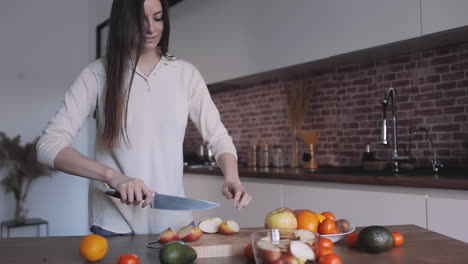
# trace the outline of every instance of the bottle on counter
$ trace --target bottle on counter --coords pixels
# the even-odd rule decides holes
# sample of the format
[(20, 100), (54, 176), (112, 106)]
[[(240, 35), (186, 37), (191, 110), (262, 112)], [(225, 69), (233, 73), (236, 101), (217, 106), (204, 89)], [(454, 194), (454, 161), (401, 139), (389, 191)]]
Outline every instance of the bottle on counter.
[(258, 145), (258, 156), (257, 161), (258, 167), (265, 168), (267, 168), (269, 165), (269, 145), (265, 143)]
[(371, 152), (370, 146), (369, 142), (366, 146), (365, 152), (363, 153), (362, 157), (362, 161), (364, 162), (368, 161), (372, 161), (376, 160), (375, 156), (374, 156), (373, 152)]
[(279, 168), (284, 166), (284, 162), (282, 149), (279, 147), (277, 147), (272, 149), (272, 163), (273, 167)]
[(248, 152), (248, 167), (257, 167), (257, 144), (252, 144)]

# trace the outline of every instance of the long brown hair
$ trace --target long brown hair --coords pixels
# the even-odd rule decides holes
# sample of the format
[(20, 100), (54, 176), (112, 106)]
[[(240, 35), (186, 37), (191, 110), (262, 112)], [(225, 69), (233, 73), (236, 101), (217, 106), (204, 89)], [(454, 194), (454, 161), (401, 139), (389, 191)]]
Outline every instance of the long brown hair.
[[(107, 148), (111, 149), (120, 145), (123, 139), (127, 145), (129, 142), (127, 131), (127, 119), (128, 101), (133, 80), (136, 69), (145, 41), (144, 0), (114, 0), (112, 5), (109, 23), (109, 31), (107, 43), (105, 62), (106, 78), (105, 88), (104, 123), (104, 131), (101, 137), (103, 145)], [(168, 5), (166, 0), (161, 0), (164, 29), (158, 46), (163, 56), (168, 57), (167, 53), (169, 44), (170, 26), (168, 12)], [(132, 54), (136, 54), (129, 82), (127, 78), (129, 63), (132, 59)]]

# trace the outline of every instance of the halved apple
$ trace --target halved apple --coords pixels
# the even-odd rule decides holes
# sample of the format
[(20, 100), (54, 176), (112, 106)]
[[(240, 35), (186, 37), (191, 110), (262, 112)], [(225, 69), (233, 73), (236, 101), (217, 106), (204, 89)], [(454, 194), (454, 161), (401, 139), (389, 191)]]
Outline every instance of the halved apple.
[(293, 256), (301, 261), (315, 260), (316, 258), (315, 254), (311, 247), (305, 243), (300, 241), (292, 241), (289, 247), (289, 251)]
[(199, 227), (189, 225), (181, 228), (177, 233), (180, 239), (185, 242), (193, 242), (198, 240), (203, 234)]
[(238, 233), (240, 229), (238, 223), (233, 220), (224, 220), (220, 225), (218, 231), (220, 233), (230, 235)]
[(294, 230), (294, 238), (297, 240), (299, 240), (308, 244), (311, 246), (312, 246), (314, 241), (316, 237), (316, 235), (312, 232), (308, 230), (302, 229), (296, 229), (298, 230)]
[(202, 232), (207, 233), (214, 233), (218, 232), (219, 228), (219, 227), (223, 221), (222, 220), (222, 219), (218, 217), (215, 217), (211, 218), (206, 218), (201, 221), (198, 226)]
[(267, 263), (271, 263), (281, 258), (281, 252), (279, 247), (271, 242), (271, 241), (261, 239), (256, 242), (257, 251), (260, 257)]
[(159, 243), (164, 244), (173, 241), (177, 241), (179, 240), (179, 236), (178, 235), (172, 228), (169, 228), (160, 233), (160, 236), (158, 241)]

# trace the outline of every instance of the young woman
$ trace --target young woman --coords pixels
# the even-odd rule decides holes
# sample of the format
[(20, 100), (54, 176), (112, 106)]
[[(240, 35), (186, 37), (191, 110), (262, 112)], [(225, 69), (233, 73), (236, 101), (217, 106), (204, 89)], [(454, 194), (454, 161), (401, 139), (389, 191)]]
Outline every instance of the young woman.
[[(194, 66), (169, 54), (168, 47), (170, 27), (167, 0), (114, 0), (112, 7), (106, 57), (90, 64), (83, 69), (66, 94), (64, 101), (55, 115), (48, 123), (37, 146), (39, 160), (63, 172), (91, 179), (89, 202), (91, 232), (105, 235), (157, 233), (169, 227), (177, 229), (193, 221), (191, 212), (147, 209), (153, 192), (173, 195), (184, 196), (183, 179), (183, 143), (188, 117), (192, 120), (200, 132), (204, 140), (208, 142), (224, 175), (225, 180), (221, 193), (233, 202), (238, 209), (246, 207), (253, 197), (243, 188), (238, 175), (236, 150), (222, 122), (202, 77)], [(95, 148), (95, 160), (86, 157), (70, 146), (86, 119), (94, 113), (97, 120), (97, 136)], [(121, 193), (121, 201), (103, 194), (110, 186)], [(149, 198), (143, 201), (142, 192)]]

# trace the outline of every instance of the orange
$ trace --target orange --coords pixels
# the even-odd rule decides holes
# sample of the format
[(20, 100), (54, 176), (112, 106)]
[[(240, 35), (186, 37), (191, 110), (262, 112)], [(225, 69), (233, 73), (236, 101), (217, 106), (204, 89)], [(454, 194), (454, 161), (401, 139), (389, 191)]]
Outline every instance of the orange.
[(297, 224), (297, 229), (303, 229), (308, 230), (313, 232), (317, 232), (320, 224), (319, 218), (317, 217), (315, 213), (309, 210), (305, 210), (298, 212), (296, 216)]
[(94, 234), (90, 234), (92, 235), (85, 236), (81, 241), (79, 248), (79, 252), (82, 257), (86, 260), (92, 262), (98, 261), (105, 257), (106, 254), (108, 250), (108, 244), (107, 240), (103, 237), (99, 235)]
[(334, 243), (329, 239), (324, 237), (320, 237), (318, 247), (321, 248), (332, 248), (334, 247)]
[(333, 221), (336, 221), (336, 216), (332, 213), (328, 211), (326, 211), (322, 213), (322, 215), (329, 219)]
[(392, 232), (393, 237), (394, 241), (394, 246), (397, 247), (403, 245), (404, 241), (404, 237), (402, 233), (398, 232)]

